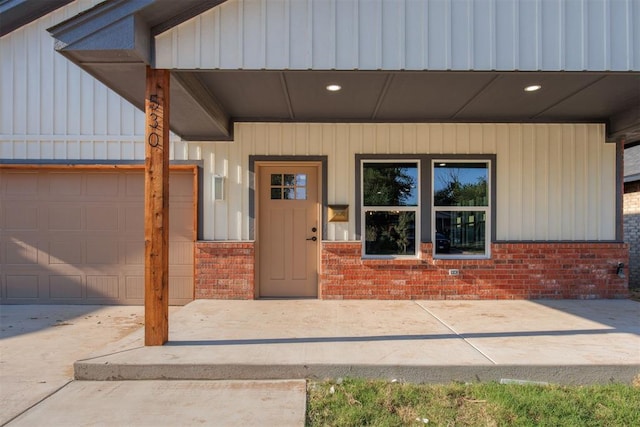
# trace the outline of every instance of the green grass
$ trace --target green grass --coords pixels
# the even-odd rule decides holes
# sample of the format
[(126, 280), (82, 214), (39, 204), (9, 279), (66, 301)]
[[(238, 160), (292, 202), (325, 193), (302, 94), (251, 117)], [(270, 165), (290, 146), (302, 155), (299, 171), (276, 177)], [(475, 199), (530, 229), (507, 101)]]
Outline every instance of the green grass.
[(307, 426), (310, 426), (491, 426), (640, 426), (640, 387), (620, 384), (586, 386), (528, 385), (488, 383), (433, 385), (425, 385), (354, 379), (335, 382), (308, 383)]

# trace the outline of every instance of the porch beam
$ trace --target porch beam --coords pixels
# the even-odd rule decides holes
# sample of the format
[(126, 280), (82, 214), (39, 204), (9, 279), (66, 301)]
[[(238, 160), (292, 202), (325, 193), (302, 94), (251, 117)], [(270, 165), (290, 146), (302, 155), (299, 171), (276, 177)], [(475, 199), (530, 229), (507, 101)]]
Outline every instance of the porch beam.
[(169, 295), (168, 282), (169, 188), (169, 95), (170, 71), (155, 69), (146, 66), (145, 121), (145, 270), (145, 346), (160, 346), (168, 341), (168, 299)]
[[(231, 135), (231, 118), (217, 98), (209, 90), (206, 85), (202, 83), (197, 73), (189, 72), (173, 72), (172, 77), (172, 101), (178, 117), (174, 114), (175, 123), (172, 128), (186, 140), (210, 140), (209, 134), (216, 134), (228, 139)], [(194, 129), (201, 127), (206, 123), (207, 127), (200, 129), (201, 134), (194, 134)]]

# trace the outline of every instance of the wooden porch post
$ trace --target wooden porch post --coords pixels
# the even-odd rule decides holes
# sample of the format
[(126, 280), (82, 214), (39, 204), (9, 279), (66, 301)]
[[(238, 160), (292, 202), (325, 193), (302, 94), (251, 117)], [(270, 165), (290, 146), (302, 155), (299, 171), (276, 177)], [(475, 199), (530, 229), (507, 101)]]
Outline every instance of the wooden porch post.
[(145, 123), (145, 241), (145, 346), (160, 346), (168, 341), (168, 249), (169, 223), (168, 219), (169, 179), (169, 88), (170, 74), (169, 70), (159, 70), (146, 67)]

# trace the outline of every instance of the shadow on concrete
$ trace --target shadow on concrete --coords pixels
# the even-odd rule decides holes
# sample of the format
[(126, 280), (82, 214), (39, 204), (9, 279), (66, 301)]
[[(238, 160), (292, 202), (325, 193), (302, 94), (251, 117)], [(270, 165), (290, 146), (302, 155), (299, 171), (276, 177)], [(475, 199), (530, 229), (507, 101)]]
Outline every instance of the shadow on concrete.
[[(531, 302), (538, 304), (547, 308), (555, 310), (593, 322), (610, 327), (613, 331), (634, 334), (640, 336), (640, 302), (629, 299), (602, 299), (583, 301), (581, 300), (562, 300), (531, 300)], [(600, 333), (611, 333), (605, 330)]]
[(209, 340), (176, 340), (167, 342), (164, 346), (223, 346), (246, 345), (281, 344), (324, 343), (355, 342), (400, 341), (412, 341), (458, 339), (496, 338), (511, 337), (567, 336), (588, 335), (595, 335), (638, 332), (634, 331), (615, 329), (592, 329), (590, 330), (577, 330), (498, 332), (454, 334), (393, 335), (371, 336), (325, 337), (279, 338), (255, 339)]

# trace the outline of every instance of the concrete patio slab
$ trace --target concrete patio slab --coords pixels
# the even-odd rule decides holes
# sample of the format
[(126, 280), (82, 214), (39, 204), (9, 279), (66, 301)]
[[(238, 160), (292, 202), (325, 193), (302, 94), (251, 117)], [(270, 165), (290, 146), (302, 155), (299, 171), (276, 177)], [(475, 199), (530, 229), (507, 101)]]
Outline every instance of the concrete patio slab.
[[(469, 343), (498, 365), (512, 364), (517, 365), (631, 365), (640, 363), (640, 304), (627, 300), (563, 301), (502, 301), (497, 307), (494, 301), (446, 302), (420, 301), (421, 305)], [(460, 316), (462, 310), (466, 315)]]
[(170, 317), (170, 342), (161, 347), (144, 347), (142, 330), (74, 365), (76, 378), (88, 380), (170, 379), (183, 380), (201, 379), (218, 380), (316, 378), (355, 376), (402, 379), (419, 382), (475, 381), (498, 380), (505, 378), (563, 383), (631, 382), (640, 372), (640, 304), (627, 300), (563, 301), (543, 302), (529, 301), (350, 301), (282, 300), (237, 301), (199, 300), (191, 303)]

